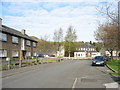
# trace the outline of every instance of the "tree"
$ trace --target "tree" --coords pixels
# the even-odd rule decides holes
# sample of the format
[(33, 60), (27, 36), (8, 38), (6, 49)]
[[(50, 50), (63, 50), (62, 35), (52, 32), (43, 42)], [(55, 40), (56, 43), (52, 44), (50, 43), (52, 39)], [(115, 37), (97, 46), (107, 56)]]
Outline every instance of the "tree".
[(65, 38), (65, 49), (66, 53), (68, 53), (70, 58), (71, 54), (72, 53), (75, 51), (75, 43), (74, 42), (76, 41), (77, 37), (75, 29), (71, 28), (73, 27), (71, 25), (67, 30)]
[(90, 41), (90, 44), (92, 44), (92, 41)]
[[(95, 36), (96, 40), (97, 40), (102, 43), (104, 48), (108, 51), (110, 52), (112, 58), (113, 54), (112, 56), (113, 50), (116, 50), (117, 51), (119, 46), (120, 45), (118, 45), (120, 41), (117, 39), (119, 38), (118, 35), (119, 37), (118, 33), (119, 35), (118, 30), (118, 16), (117, 11), (111, 10), (111, 9), (110, 5), (107, 5), (107, 4), (103, 6), (99, 9), (100, 10), (96, 9), (104, 16), (106, 16), (107, 21), (101, 24), (99, 24), (98, 28), (95, 32)], [(117, 10), (116, 8), (115, 10)]]
[(113, 55), (112, 54), (114, 50), (118, 50), (118, 24), (113, 22), (109, 23), (111, 22), (107, 22), (104, 24), (99, 25), (98, 29), (95, 33), (96, 40), (98, 40), (98, 41), (103, 43), (104, 48), (106, 48), (106, 50), (110, 52), (112, 58)]
[[(53, 39), (55, 43), (57, 45), (57, 50), (60, 51), (61, 42), (63, 41), (63, 31), (61, 27), (59, 30), (56, 30), (54, 31), (54, 36), (53, 36)], [(60, 53), (59, 53), (60, 54)], [(60, 56), (60, 55), (59, 56)]]
[(49, 40), (49, 36), (47, 35), (45, 35), (41, 37), (41, 41), (42, 40), (39, 44), (40, 44), (40, 47), (39, 48), (42, 54), (46, 54), (46, 56), (51, 49), (52, 49), (52, 45)]

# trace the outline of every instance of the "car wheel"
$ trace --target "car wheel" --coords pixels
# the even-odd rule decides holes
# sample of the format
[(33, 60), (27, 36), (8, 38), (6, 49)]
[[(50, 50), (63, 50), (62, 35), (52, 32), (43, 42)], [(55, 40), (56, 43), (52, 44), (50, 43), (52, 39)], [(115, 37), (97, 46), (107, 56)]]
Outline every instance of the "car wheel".
[(105, 64), (101, 65), (104, 66), (105, 66)]

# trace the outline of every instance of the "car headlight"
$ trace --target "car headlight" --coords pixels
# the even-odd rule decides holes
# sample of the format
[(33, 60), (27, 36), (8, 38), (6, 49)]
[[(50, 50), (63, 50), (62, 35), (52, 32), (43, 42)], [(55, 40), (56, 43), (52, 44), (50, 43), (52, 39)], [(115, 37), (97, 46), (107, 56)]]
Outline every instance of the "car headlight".
[(96, 61), (93, 61), (93, 63), (96, 63)]

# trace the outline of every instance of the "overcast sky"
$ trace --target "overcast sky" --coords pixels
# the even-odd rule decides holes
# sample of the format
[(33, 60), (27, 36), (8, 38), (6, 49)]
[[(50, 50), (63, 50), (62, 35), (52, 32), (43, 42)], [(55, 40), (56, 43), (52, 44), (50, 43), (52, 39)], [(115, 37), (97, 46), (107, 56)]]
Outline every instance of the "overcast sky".
[[(98, 21), (103, 22), (105, 21), (105, 18), (101, 16), (101, 14), (95, 9), (101, 7), (101, 5), (105, 4), (106, 3), (113, 3), (112, 9), (116, 7), (117, 5), (117, 1), (113, 0), (92, 0), (95, 2), (89, 2), (89, 0), (63, 0), (65, 1), (57, 0), (36, 0), (36, 2), (32, 1), (34, 0), (29, 0), (29, 2), (26, 0), (26, 2), (23, 0), (16, 0), (18, 1), (12, 0), (3, 0), (2, 3), (2, 13), (0, 16), (3, 20), (3, 24), (12, 28), (14, 28), (20, 31), (22, 29), (26, 29), (26, 33), (31, 36), (35, 36), (39, 38), (42, 36), (47, 35), (49, 35), (51, 41), (53, 36), (54, 31), (59, 29), (61, 27), (63, 30), (65, 36), (66, 32), (66, 30), (71, 24), (76, 31), (78, 37), (77, 41), (95, 41), (94, 36), (94, 31), (97, 29)], [(0, 7), (1, 9), (1, 5)]]

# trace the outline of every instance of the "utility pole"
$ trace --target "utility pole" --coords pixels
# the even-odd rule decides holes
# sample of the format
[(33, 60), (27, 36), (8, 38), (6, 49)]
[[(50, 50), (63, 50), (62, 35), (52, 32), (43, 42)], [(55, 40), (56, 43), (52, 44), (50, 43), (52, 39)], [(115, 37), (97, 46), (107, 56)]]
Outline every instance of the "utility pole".
[[(118, 2), (118, 51), (120, 51), (120, 1)], [(119, 52), (120, 53), (120, 52)]]

